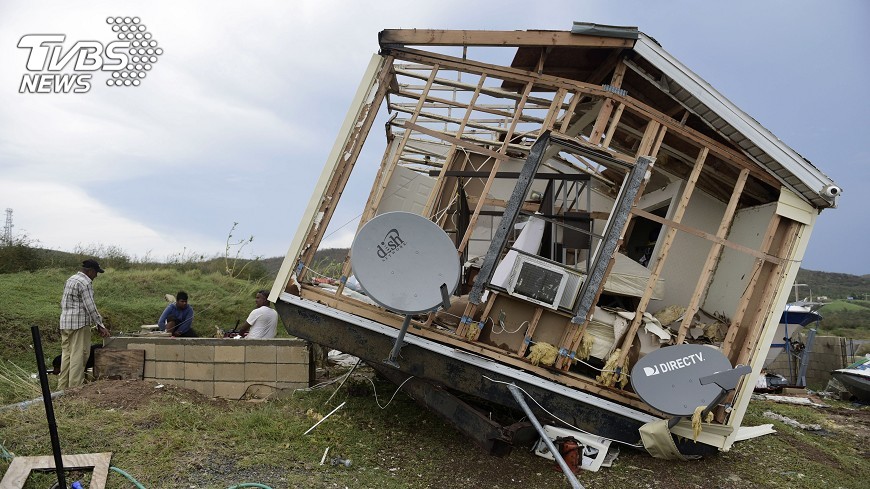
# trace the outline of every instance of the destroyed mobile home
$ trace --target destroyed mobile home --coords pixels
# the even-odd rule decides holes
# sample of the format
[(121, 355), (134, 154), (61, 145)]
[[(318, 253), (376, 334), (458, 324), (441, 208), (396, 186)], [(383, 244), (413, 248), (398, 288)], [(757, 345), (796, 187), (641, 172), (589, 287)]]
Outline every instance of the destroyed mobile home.
[[(511, 384), (515, 384), (549, 430), (583, 430), (606, 444), (615, 441), (646, 449), (657, 456), (677, 458), (727, 450), (736, 441), (753, 435), (741, 422), (819, 211), (835, 206), (840, 190), (830, 179), (637, 29), (576, 23), (571, 31), (510, 31), (384, 30), (379, 36), (381, 50), (370, 62), (270, 295), (289, 333), (357, 356), (403, 388), (492, 453), (509, 452), (517, 427), (498, 425), (459, 398), (470, 396), (518, 409)], [(419, 310), (404, 309), (373, 296), (379, 286), (410, 294), (435, 290), (454, 265), (431, 264), (413, 241), (430, 241), (430, 235), (393, 226), (366, 255), (349, 254), (335, 283), (326, 285), (311, 268), (353, 170), (376, 173), (365, 206), (349, 215), (361, 215), (358, 232), (369, 223), (411, 213), (430, 222), (446, 235), (456, 256), (457, 284), (443, 280), (443, 296)], [(680, 400), (681, 406), (669, 410), (642, 393), (632, 375), (690, 371), (708, 357), (721, 357), (718, 369), (681, 379), (687, 390), (714, 384), (716, 396), (659, 393)], [(407, 251), (417, 253), (414, 269), (396, 284), (364, 282), (359, 266)], [(691, 418), (698, 408), (705, 410), (700, 432), (693, 432)], [(379, 161), (359, 157), (364, 144), (379, 151)], [(379, 114), (386, 120), (385, 130), (373, 124)], [(678, 352), (678, 358), (655, 357), (665, 351)], [(728, 383), (711, 378), (727, 370)]]

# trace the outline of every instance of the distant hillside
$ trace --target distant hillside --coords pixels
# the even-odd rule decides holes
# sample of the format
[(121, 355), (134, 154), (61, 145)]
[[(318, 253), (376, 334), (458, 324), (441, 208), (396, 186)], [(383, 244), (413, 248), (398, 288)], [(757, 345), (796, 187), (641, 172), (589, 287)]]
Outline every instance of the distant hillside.
[[(796, 280), (796, 284), (805, 284), (809, 287), (798, 287), (798, 296), (802, 298), (809, 297), (811, 291), (813, 298), (826, 295), (830, 300), (851, 298), (858, 299), (870, 298), (870, 275), (859, 276), (841, 273), (836, 273), (799, 269)], [(795, 292), (792, 291), (792, 298)]]
[[(313, 261), (316, 269), (328, 268), (328, 265), (343, 264), (345, 258), (349, 251), (349, 248), (330, 248), (316, 251)], [(265, 268), (267, 275), (274, 279), (279, 271), (285, 257), (274, 257), (270, 258), (261, 259), (260, 262)], [(320, 264), (320, 266), (315, 265)]]

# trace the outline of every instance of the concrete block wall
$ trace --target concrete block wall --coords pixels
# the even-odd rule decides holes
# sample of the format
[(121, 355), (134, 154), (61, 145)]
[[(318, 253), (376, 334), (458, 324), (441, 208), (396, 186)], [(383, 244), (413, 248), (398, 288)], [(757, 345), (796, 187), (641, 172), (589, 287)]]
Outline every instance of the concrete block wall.
[[(823, 390), (832, 378), (831, 371), (837, 369), (842, 368), (848, 364), (847, 359), (844, 355), (846, 338), (831, 336), (816, 336), (809, 357), (806, 375), (807, 386), (814, 390)], [(784, 351), (768, 366), (767, 370), (789, 378), (788, 358)], [(795, 364), (794, 368), (797, 373), (799, 365)]]
[(109, 337), (104, 343), (105, 348), (124, 349), (139, 349), (145, 351), (144, 379), (193, 389), (207, 396), (234, 399), (245, 397), (263, 398), (282, 389), (304, 388), (309, 386), (309, 355), (307, 343), (298, 339), (240, 340), (212, 338), (174, 338), (163, 336)]

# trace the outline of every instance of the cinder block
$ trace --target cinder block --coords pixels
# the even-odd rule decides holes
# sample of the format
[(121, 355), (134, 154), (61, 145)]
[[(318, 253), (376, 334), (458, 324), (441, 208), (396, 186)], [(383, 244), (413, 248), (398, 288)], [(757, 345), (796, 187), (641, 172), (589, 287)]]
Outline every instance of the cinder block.
[(214, 381), (245, 381), (245, 365), (237, 363), (216, 363), (214, 366)]
[(307, 386), (309, 379), (309, 369), (307, 364), (293, 363), (295, 364), (286, 364), (282, 363), (277, 365), (277, 380), (281, 382), (294, 383), (303, 383)]
[(236, 400), (241, 399), (245, 392), (248, 385), (242, 382), (214, 382), (214, 396), (223, 398)]
[(276, 351), (277, 347), (274, 345), (251, 345), (249, 346), (245, 345), (245, 363), (269, 363), (274, 365), (276, 361), (277, 355)]
[(185, 363), (184, 371), (185, 371), (185, 380), (208, 381), (214, 381), (214, 364), (210, 363)]
[(132, 343), (127, 346), (127, 349), (138, 349), (145, 350), (145, 360), (153, 360), (155, 357), (155, 345), (152, 343)]
[(245, 380), (248, 382), (275, 382), (277, 379), (277, 371), (275, 363), (245, 363)]
[[(153, 359), (151, 360), (146, 359), (144, 366), (144, 370), (143, 375), (145, 379), (154, 379), (156, 376), (156, 363)], [(147, 351), (146, 354), (147, 356)]]
[(162, 381), (172, 379), (184, 380), (185, 377), (184, 362), (156, 362), (155, 375), (156, 378)]
[(170, 385), (175, 385), (179, 387), (184, 387), (185, 381), (186, 380), (180, 379), (160, 379), (159, 382)]
[[(245, 349), (244, 345), (240, 343), (236, 345), (216, 346), (214, 354), (214, 361), (217, 363), (245, 363)], [(236, 340), (237, 343), (244, 340)]]
[(195, 390), (204, 395), (210, 397), (214, 397), (214, 383), (212, 382), (197, 381), (185, 380), (185, 386), (186, 388)]
[(289, 393), (296, 389), (304, 389), (308, 387), (308, 381), (302, 382), (285, 382), (278, 380), (280, 381), (276, 383), (278, 388), (284, 391), (289, 391)]
[(155, 346), (155, 358), (157, 361), (172, 362), (179, 362), (184, 361), (184, 345), (180, 344), (175, 344), (171, 345), (163, 345)]
[(197, 345), (185, 345), (185, 362), (205, 362), (210, 363), (214, 362), (215, 346)]
[(308, 353), (308, 349), (305, 345), (284, 346), (277, 346), (277, 361), (281, 363), (308, 363), (309, 354)]

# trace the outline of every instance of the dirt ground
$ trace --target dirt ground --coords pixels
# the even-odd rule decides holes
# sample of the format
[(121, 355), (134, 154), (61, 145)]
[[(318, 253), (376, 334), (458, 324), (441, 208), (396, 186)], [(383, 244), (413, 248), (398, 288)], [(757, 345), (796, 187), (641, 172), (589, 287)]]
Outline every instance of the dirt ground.
[[(739, 443), (729, 452), (694, 462), (677, 463), (654, 459), (643, 451), (622, 447), (619, 457), (612, 468), (605, 468), (596, 473), (581, 471), (578, 478), (585, 488), (694, 488), (815, 487), (807, 484), (808, 470), (788, 465), (788, 461), (759, 458), (766, 457), (763, 438)], [(477, 450), (454, 453), (461, 458), (439, 462), (452, 469), (441, 473), (417, 474), (406, 470), (419, 464), (421, 453), (405, 450), (380, 450), (377, 456), (382, 462), (366, 470), (395, 471), (397, 487), (567, 487), (567, 482), (552, 463), (534, 455), (523, 449), (518, 448), (506, 458), (491, 457)], [(854, 474), (856, 466), (845, 466), (833, 455), (820, 448), (814, 440), (835, 439), (857, 449), (865, 461), (870, 458), (870, 408), (832, 407), (824, 410), (826, 422), (821, 433), (806, 434), (777, 428), (775, 436), (788, 451), (801, 454), (801, 460), (817, 462), (837, 471)], [(154, 400), (171, 402), (210, 403), (230, 409), (235, 402), (205, 397), (194, 391), (170, 385), (159, 387), (154, 382), (132, 381), (101, 381), (68, 391), (66, 397), (71, 399), (80, 398), (104, 409), (134, 410)], [(318, 468), (308, 463), (288, 460), (288, 466), (278, 470), (274, 467), (233, 467), (223, 464), (194, 467), (189, 480), (178, 480), (179, 487), (212, 487), (200, 485), (207, 479), (226, 480), (228, 474), (253, 480), (284, 480), (288, 477), (313, 475), (311, 487), (358, 487), (349, 471), (335, 470), (333, 475), (318, 473)], [(762, 464), (771, 475), (771, 483), (759, 482), (755, 474), (750, 474), (756, 464)], [(425, 476), (423, 485), (405, 482)], [(794, 477), (794, 485), (781, 482), (783, 478)], [(858, 468), (870, 477), (870, 462), (864, 469)], [(286, 487), (304, 487), (288, 480)], [(773, 402), (765, 401), (765, 408), (775, 409)], [(857, 487), (847, 483), (836, 487)]]

